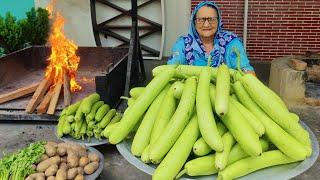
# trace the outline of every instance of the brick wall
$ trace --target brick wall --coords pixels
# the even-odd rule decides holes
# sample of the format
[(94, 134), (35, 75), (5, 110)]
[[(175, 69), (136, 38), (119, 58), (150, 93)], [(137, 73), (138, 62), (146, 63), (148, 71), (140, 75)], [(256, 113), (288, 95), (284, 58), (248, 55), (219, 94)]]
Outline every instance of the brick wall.
[[(307, 51), (320, 51), (320, 0), (249, 0), (247, 42), (247, 50), (250, 60), (265, 60), (270, 61), (277, 57), (292, 55), (303, 54)], [(243, 27), (244, 0), (216, 0), (215, 2), (218, 4), (221, 10), (225, 29), (235, 32), (238, 36), (242, 37)], [(192, 0), (192, 9), (196, 4), (202, 0)]]

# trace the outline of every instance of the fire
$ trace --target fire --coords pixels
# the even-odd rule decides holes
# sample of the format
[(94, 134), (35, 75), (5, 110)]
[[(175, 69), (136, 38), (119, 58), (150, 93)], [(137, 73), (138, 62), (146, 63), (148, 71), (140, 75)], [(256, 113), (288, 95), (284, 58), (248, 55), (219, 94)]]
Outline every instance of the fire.
[[(48, 57), (49, 64), (47, 67), (45, 74), (46, 78), (52, 78), (54, 85), (59, 82), (63, 82), (64, 72), (70, 77), (70, 90), (73, 92), (81, 90), (81, 86), (77, 84), (76, 79), (76, 73), (79, 65), (80, 59), (76, 54), (76, 49), (77, 51), (78, 46), (70, 40), (66, 38), (63, 32), (64, 23), (64, 19), (62, 15), (57, 12), (54, 17), (54, 21), (51, 28), (51, 32), (49, 37), (49, 41), (51, 46), (51, 54), (49, 58)], [(52, 13), (52, 7), (48, 8)], [(49, 16), (53, 17), (52, 14)]]

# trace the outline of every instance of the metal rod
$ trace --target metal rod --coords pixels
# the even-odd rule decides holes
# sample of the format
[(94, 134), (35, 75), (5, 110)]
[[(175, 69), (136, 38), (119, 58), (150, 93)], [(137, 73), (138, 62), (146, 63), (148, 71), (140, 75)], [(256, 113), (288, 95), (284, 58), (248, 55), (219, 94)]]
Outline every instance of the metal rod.
[(90, 0), (90, 6), (91, 18), (93, 30), (95, 41), (97, 46), (101, 46), (101, 43), (99, 35), (99, 30), (96, 17), (96, 8), (95, 4), (96, 0)]

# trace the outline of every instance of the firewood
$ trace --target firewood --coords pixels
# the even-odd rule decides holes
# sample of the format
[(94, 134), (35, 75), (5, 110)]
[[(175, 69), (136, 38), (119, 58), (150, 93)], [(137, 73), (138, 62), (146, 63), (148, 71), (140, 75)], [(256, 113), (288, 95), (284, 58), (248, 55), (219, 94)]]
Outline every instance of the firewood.
[(288, 64), (291, 68), (298, 71), (302, 71), (306, 70), (307, 64), (307, 63), (301, 60), (295, 59), (291, 59)]
[(53, 115), (55, 111), (58, 101), (61, 90), (63, 83), (60, 81), (55, 85), (53, 95), (50, 101), (49, 107), (47, 111), (47, 114)]
[(42, 114), (45, 113), (48, 107), (53, 94), (53, 89), (50, 89), (44, 97), (42, 101), (37, 108), (37, 110), (36, 108), (38, 114)]
[(305, 98), (304, 101), (305, 99), (305, 103), (311, 106), (320, 106), (320, 99), (310, 98)]
[(70, 79), (67, 73), (65, 71), (64, 76), (64, 85), (63, 83), (64, 91), (64, 106), (66, 107), (70, 105), (71, 103), (71, 99), (70, 84)]
[(44, 78), (39, 85), (36, 90), (28, 104), (25, 111), (28, 113), (32, 113), (43, 98), (47, 90), (51, 84), (52, 80), (50, 79)]
[(308, 67), (306, 70), (307, 74), (307, 79), (308, 81), (312, 81), (320, 83), (320, 65), (313, 65), (312, 67)]
[(36, 90), (39, 85), (39, 83), (36, 83), (34, 84), (20, 88), (11, 92), (4, 94), (0, 95), (0, 104), (13, 100), (32, 93), (36, 91)]

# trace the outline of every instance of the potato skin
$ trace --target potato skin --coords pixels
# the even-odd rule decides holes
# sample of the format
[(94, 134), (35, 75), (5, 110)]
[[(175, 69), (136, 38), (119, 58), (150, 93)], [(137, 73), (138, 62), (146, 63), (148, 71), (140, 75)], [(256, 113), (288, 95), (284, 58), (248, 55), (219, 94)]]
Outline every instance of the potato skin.
[(78, 170), (78, 174), (84, 175), (82, 174), (84, 174), (84, 170), (83, 167), (78, 167), (77, 170)]
[(74, 180), (84, 180), (84, 176), (80, 174), (78, 174), (75, 178)]
[(37, 172), (39, 173), (34, 173), (28, 176), (25, 180), (32, 180), (41, 178), (45, 179), (45, 174), (41, 172)]
[(50, 176), (46, 179), (49, 180), (55, 180), (55, 176)]
[(50, 166), (54, 164), (59, 164), (60, 162), (60, 158), (59, 156), (56, 156), (49, 158), (41, 162), (37, 165), (37, 171), (40, 172), (45, 172), (46, 169)]
[(45, 174), (46, 177), (52, 176), (56, 174), (58, 169), (58, 165), (56, 164), (54, 164), (50, 166), (46, 169)]
[(40, 163), (41, 162), (49, 158), (48, 155), (44, 154), (43, 154), (40, 159)]
[(57, 148), (58, 145), (59, 144), (53, 141), (48, 141), (47, 144), (48, 144), (56, 148)]
[(57, 151), (57, 153), (61, 156), (65, 156), (67, 152), (67, 151), (66, 147), (62, 146), (58, 146)]
[(64, 163), (60, 163), (59, 168), (60, 169), (68, 169), (68, 165), (67, 164), (63, 162)]
[(89, 175), (93, 173), (98, 169), (99, 165), (99, 163), (97, 162), (92, 162), (90, 163), (84, 167), (84, 171), (86, 175), (87, 173)]
[(71, 179), (70, 180), (75, 178), (75, 177), (78, 173), (78, 169), (76, 168), (72, 168), (68, 170), (67, 173), (67, 179)]
[(48, 156), (48, 157), (52, 157), (56, 155), (57, 151), (57, 148), (55, 147), (50, 144), (47, 144), (43, 147), (45, 147), (45, 151)]
[(66, 169), (62, 168), (63, 169), (58, 169), (58, 171), (57, 171), (55, 180), (66, 180), (67, 178), (67, 173)]
[(69, 153), (67, 157), (67, 163), (69, 168), (71, 168), (78, 167), (79, 163), (79, 157), (74, 153)]
[(82, 167), (87, 166), (85, 165), (89, 164), (89, 158), (87, 157), (81, 157), (79, 161), (79, 166)]
[(91, 163), (92, 162), (99, 162), (100, 160), (99, 156), (98, 155), (98, 154), (91, 152), (88, 154), (88, 157)]
[(61, 163), (67, 163), (67, 156), (62, 156), (61, 159)]

